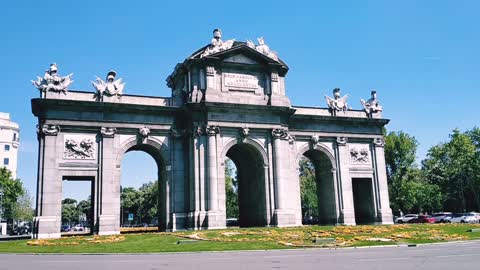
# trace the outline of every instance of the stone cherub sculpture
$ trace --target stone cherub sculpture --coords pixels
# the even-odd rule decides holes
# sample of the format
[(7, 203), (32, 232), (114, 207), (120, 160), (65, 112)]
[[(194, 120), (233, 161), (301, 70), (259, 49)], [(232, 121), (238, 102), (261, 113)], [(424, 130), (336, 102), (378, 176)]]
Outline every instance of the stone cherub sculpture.
[(211, 41), (211, 43), (201, 55), (201, 57), (203, 57), (222, 51), (229, 49), (232, 47), (235, 40), (233, 39), (225, 41), (222, 41), (221, 36), (222, 38), (222, 31), (219, 29), (214, 29), (213, 32), (213, 37)]
[(364, 108), (365, 112), (369, 115), (373, 114), (374, 113), (381, 112), (383, 111), (383, 107), (380, 104), (377, 98), (377, 94), (376, 90), (372, 90), (371, 93), (371, 97), (370, 99), (366, 101), (362, 99), (361, 98), (361, 103)]
[(325, 97), (328, 107), (334, 112), (341, 111), (345, 111), (349, 110), (347, 101), (348, 95), (343, 95), (345, 96), (341, 97), (339, 88), (334, 88), (333, 91), (334, 98), (333, 99), (330, 97), (325, 95)]
[(73, 82), (72, 77), (73, 73), (70, 74), (64, 77), (58, 76), (58, 68), (56, 63), (52, 63), (50, 67), (45, 73), (43, 78), (37, 76), (37, 81), (31, 81), (34, 86), (38, 89), (43, 92), (51, 91), (56, 92), (62, 92), (66, 94), (68, 88)]
[(265, 44), (264, 39), (263, 37), (259, 37), (258, 39), (257, 37), (258, 45), (255, 45), (251, 40), (247, 40), (247, 46), (254, 49), (263, 54), (277, 61), (278, 61), (278, 57), (276, 53), (270, 50), (269, 46)]
[(92, 81), (92, 84), (97, 91), (97, 95), (100, 96), (106, 95), (111, 96), (119, 96), (123, 95), (123, 91), (125, 86), (125, 83), (123, 83), (122, 79), (115, 80), (117, 73), (113, 70), (108, 72), (106, 79), (106, 81), (104, 81), (98, 77), (96, 77), (96, 82)]

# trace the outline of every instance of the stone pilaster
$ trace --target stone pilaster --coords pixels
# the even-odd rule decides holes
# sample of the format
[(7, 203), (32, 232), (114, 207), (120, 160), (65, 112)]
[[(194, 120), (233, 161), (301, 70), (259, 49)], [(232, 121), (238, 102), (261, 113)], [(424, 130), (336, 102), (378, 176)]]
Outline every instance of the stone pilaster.
[(34, 233), (33, 237), (38, 239), (47, 238), (60, 238), (62, 188), (62, 179), (58, 172), (56, 161), (56, 154), (58, 138), (57, 136), (60, 131), (60, 127), (56, 125), (51, 125), (45, 124), (38, 127), (38, 134), (40, 142), (39, 157), (37, 200), (37, 215), (34, 221)]
[(208, 197), (208, 229), (220, 228), (224, 228), (226, 226), (225, 219), (222, 215), (219, 210), (218, 203), (218, 181), (217, 168), (218, 164), (217, 159), (217, 146), (216, 137), (220, 130), (218, 126), (206, 126), (205, 130), (208, 137), (207, 157), (207, 161)]
[(350, 155), (347, 144), (349, 139), (345, 137), (338, 137), (337, 140), (337, 144), (339, 164), (339, 176), (340, 180), (339, 195), (341, 199), (340, 216), (339, 222), (345, 225), (356, 225), (355, 218), (353, 195), (352, 180), (350, 174), (350, 170), (349, 166), (350, 162)]
[(384, 147), (385, 143), (383, 138), (376, 138), (373, 142), (374, 147), (375, 159), (374, 161), (376, 173), (375, 181), (377, 181), (378, 190), (377, 194), (378, 198), (377, 198), (379, 210), (378, 208), (377, 210), (379, 214), (378, 221), (384, 224), (393, 224), (393, 215), (390, 206), (386, 168)]
[(290, 137), (287, 129), (272, 129), (273, 151), (274, 171), (273, 175), (274, 179), (275, 201), (274, 222), (276, 226), (281, 227), (295, 226), (296, 222), (295, 209), (287, 205), (288, 193), (286, 189), (289, 174), (285, 170), (284, 158), (286, 158), (287, 150), (283, 148), (283, 144), (288, 141)]
[(98, 223), (98, 234), (103, 235), (120, 234), (120, 187), (118, 181), (115, 180), (118, 173), (115, 168), (116, 164), (115, 149), (115, 137), (116, 129), (107, 127), (101, 128), (102, 139), (100, 145), (100, 152), (99, 159), (101, 163), (97, 188), (102, 192), (99, 192), (100, 196), (97, 203), (99, 207), (98, 216), (99, 214)]

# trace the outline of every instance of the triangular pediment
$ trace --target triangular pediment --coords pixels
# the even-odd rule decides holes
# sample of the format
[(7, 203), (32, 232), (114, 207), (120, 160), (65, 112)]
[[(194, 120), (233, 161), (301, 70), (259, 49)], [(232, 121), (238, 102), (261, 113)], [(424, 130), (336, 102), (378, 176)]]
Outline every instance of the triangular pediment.
[(241, 61), (245, 61), (245, 64), (269, 64), (285, 66), (286, 67), (285, 63), (279, 59), (273, 59), (267, 56), (248, 46), (242, 42), (236, 42), (232, 47), (232, 48), (212, 54), (205, 57), (207, 58), (211, 57), (212, 58), (217, 58), (223, 61), (231, 62), (231, 60)]
[(251, 58), (243, 54), (237, 54), (228, 57), (223, 60), (225, 62), (235, 63), (252, 65), (259, 64), (258, 62)]

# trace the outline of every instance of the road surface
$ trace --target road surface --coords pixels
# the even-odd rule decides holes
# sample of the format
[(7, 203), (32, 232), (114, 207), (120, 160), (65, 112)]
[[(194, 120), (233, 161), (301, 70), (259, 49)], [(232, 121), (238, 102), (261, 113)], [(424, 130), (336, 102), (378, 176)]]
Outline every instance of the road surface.
[(168, 269), (173, 270), (179, 269), (212, 270), (216, 269), (229, 270), (284, 269), (300, 270), (305, 269), (333, 269), (337, 270), (348, 269), (362, 270), (373, 269), (403, 270), (410, 269), (452, 269), (457, 270), (470, 269), (480, 269), (480, 241), (470, 242), (454, 243), (413, 247), (397, 247), (327, 250), (260, 251), (250, 252), (225, 252), (173, 254), (131, 255), (26, 255), (0, 254), (0, 270), (12, 269), (54, 270), (59, 269), (80, 270), (141, 270), (145, 269), (152, 270)]

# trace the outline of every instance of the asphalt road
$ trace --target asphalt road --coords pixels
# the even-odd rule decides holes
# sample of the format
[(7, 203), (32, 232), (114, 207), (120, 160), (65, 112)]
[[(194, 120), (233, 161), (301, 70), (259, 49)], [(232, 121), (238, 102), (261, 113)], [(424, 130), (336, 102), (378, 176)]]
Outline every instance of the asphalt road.
[(97, 269), (106, 270), (141, 270), (145, 269), (152, 270), (166, 269), (173, 270), (179, 269), (212, 270), (216, 269), (229, 270), (284, 269), (333, 269), (337, 270), (346, 269), (364, 270), (369, 269), (407, 270), (414, 269), (452, 269), (456, 270), (469, 269), (480, 269), (480, 241), (470, 242), (420, 246), (416, 247), (398, 247), (355, 249), (323, 250), (266, 251), (248, 252), (226, 252), (174, 254), (132, 255), (18, 255), (0, 254), (0, 270), (9, 269), (15, 269), (54, 270), (59, 269), (80, 270), (93, 270)]

